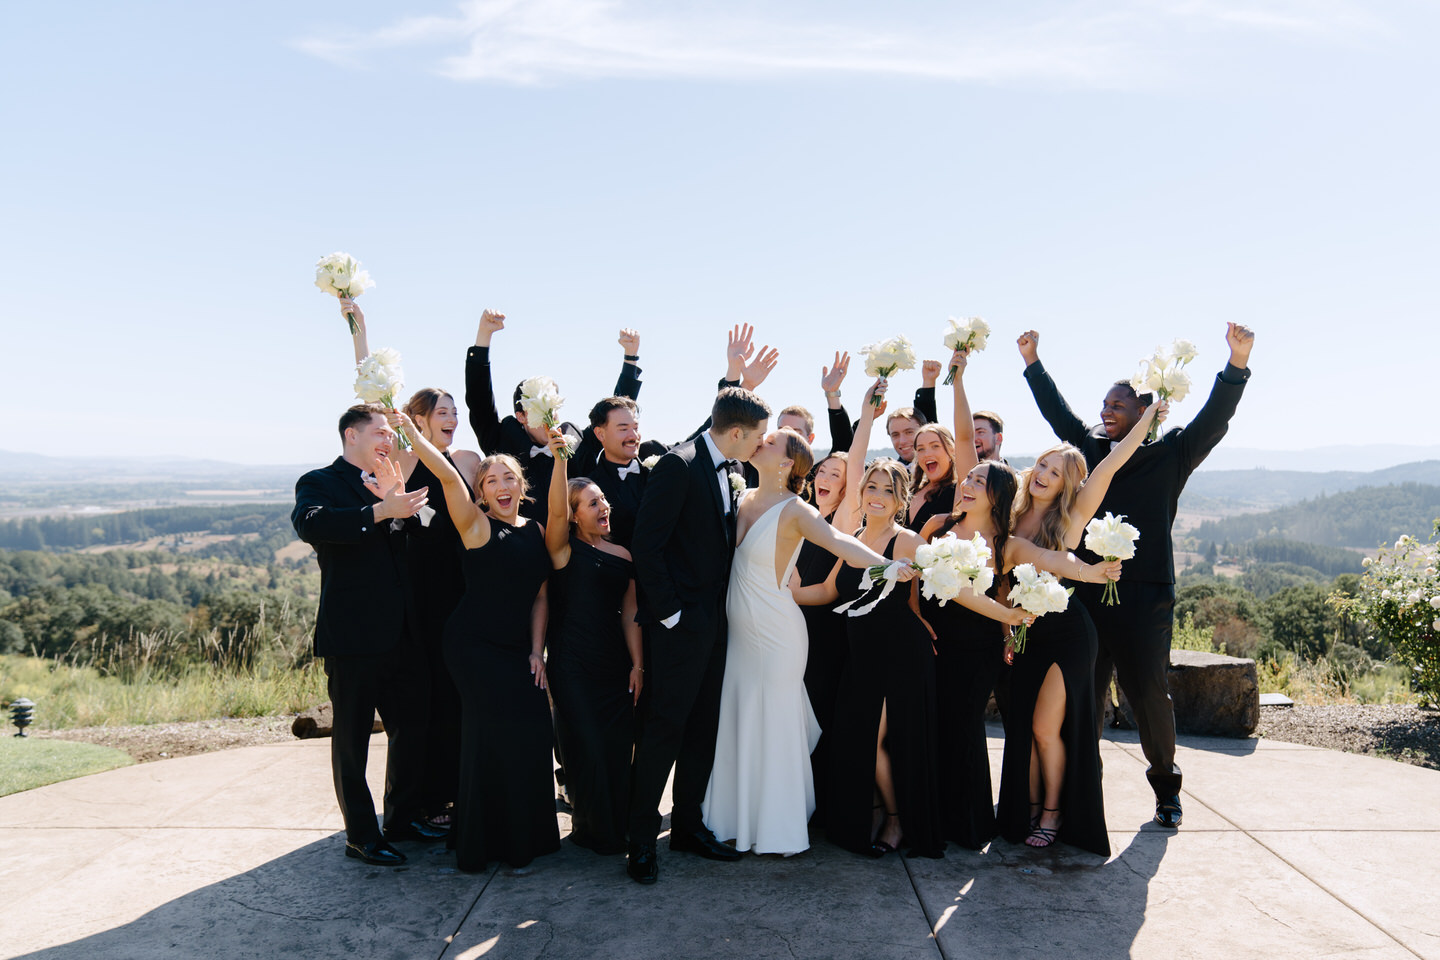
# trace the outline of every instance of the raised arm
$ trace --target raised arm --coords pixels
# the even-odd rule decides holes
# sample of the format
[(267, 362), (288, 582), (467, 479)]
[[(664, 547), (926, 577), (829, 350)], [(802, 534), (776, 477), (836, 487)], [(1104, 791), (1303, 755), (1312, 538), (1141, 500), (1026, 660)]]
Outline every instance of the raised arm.
[(357, 365), (370, 353), (368, 345), (368, 337), (363, 312), (352, 298), (346, 297), (340, 297), (339, 302), (342, 315), (352, 316), (355, 330), (352, 336), (355, 356), (355, 361)]
[(1003, 561), (1004, 569), (1008, 570), (1020, 564), (1028, 563), (1066, 579), (1092, 583), (1103, 583), (1111, 579), (1118, 579), (1122, 562), (1118, 560), (1087, 564), (1068, 551), (1045, 550), (1027, 539), (1013, 536), (1006, 541)]
[(974, 440), (974, 423), (963, 381), (968, 359), (968, 350), (957, 350), (953, 354), (949, 365), (957, 370), (953, 382), (955, 454), (955, 476), (962, 479), (978, 462)]
[(1087, 436), (1089, 428), (1069, 407), (1041, 363), (1038, 356), (1038, 332), (1031, 330), (1022, 334), (1016, 342), (1026, 366), (1024, 376), (1041, 412), (1059, 439), (1080, 447)]
[(402, 412), (397, 415), (413, 441), (415, 453), (441, 482), (449, 514), (466, 547), (472, 549), (487, 544), (490, 534), (489, 517), (473, 502), (471, 492), (454, 466), (418, 429), (408, 415)]
[(1188, 477), (1227, 433), (1229, 422), (1237, 407), (1250, 374), (1248, 360), (1254, 339), (1253, 331), (1242, 325), (1227, 322), (1227, 344), (1230, 349), (1229, 360), (1224, 370), (1219, 374), (1205, 403), (1184, 430), (1176, 431), (1183, 477)]
[(867, 391), (862, 402), (862, 411), (849, 450), (846, 475), (846, 491), (832, 521), (836, 529), (843, 531), (857, 529), (860, 520), (862, 492), (860, 488), (865, 469), (865, 460), (874, 421), (884, 414), (885, 403), (876, 408), (870, 400), (877, 394), (882, 396), (886, 385), (881, 377)]
[(640, 337), (638, 331), (628, 328), (622, 328), (619, 333), (618, 341), (623, 351), (623, 359), (622, 368), (616, 384), (614, 395), (637, 399), (641, 385), (640, 375), (642, 370), (638, 367)]
[(500, 451), (501, 421), (495, 402), (489, 354), (491, 339), (494, 333), (504, 329), (505, 315), (485, 309), (479, 322), (475, 345), (468, 353), (465, 371), (465, 400), (470, 424), (484, 453), (494, 453)]
[(832, 366), (828, 367), (822, 366), (821, 386), (826, 400), (829, 424), (832, 440), (832, 450), (848, 449), (853, 439), (854, 432), (848, 413), (841, 402), (841, 386), (847, 374), (850, 360), (848, 352), (837, 351)]
[(557, 426), (550, 430), (549, 448), (553, 455), (554, 462), (548, 496), (548, 509), (545, 527), (545, 541), (554, 569), (562, 569), (567, 565), (571, 555), (569, 539), (569, 500), (567, 470), (568, 460), (560, 455), (567, 439)]
[(1094, 469), (1082, 486), (1075, 504), (1065, 538), (1066, 545), (1072, 549), (1079, 545), (1085, 527), (1098, 509), (1116, 472), (1126, 463), (1143, 442), (1151, 424), (1157, 417), (1163, 421), (1168, 412), (1168, 402), (1161, 400), (1151, 404), (1127, 434)]
[(941, 367), (939, 361), (924, 360), (921, 367), (922, 375), (922, 386), (916, 389), (913, 403), (914, 409), (923, 414), (927, 422), (938, 422), (938, 411), (936, 401), (935, 386), (941, 374)]

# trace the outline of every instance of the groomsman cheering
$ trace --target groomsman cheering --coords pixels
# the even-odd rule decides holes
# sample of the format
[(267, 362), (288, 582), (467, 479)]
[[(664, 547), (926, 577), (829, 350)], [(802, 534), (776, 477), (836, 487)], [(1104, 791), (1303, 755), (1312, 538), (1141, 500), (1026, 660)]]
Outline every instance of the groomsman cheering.
[[(1150, 765), (1146, 775), (1156, 796), (1156, 823), (1173, 828), (1181, 824), (1181, 771), (1175, 764), (1175, 726), (1167, 679), (1175, 597), (1172, 528), (1180, 495), (1189, 477), (1226, 433), (1250, 375), (1248, 360), (1255, 336), (1249, 328), (1229, 322), (1226, 337), (1230, 353), (1228, 365), (1218, 374), (1207, 401), (1187, 427), (1169, 430), (1155, 441), (1147, 441), (1116, 474), (1096, 514), (1123, 514), (1140, 532), (1135, 557), (1125, 563), (1116, 606), (1102, 603), (1102, 586), (1085, 584), (1075, 588), (1095, 623), (1100, 643), (1095, 672), (1097, 699), (1107, 696), (1112, 669), (1136, 716), (1143, 751)], [(1131, 431), (1153, 399), (1151, 393), (1137, 395), (1129, 381), (1116, 381), (1103, 399), (1100, 424), (1089, 428), (1071, 411), (1038, 358), (1038, 333), (1029, 330), (1016, 341), (1027, 368), (1023, 372), (1041, 412), (1059, 438), (1080, 448), (1091, 471)], [(1083, 549), (1077, 552), (1089, 563), (1098, 558)]]
[[(549, 444), (549, 429), (542, 422), (531, 423), (522, 407), (520, 386), (516, 387), (513, 397), (513, 413), (501, 419), (496, 406), (491, 375), (490, 346), (494, 333), (504, 329), (506, 316), (487, 309), (483, 313), (478, 327), (475, 345), (467, 351), (465, 400), (471, 424), (484, 454), (508, 453), (521, 463), (529, 491), (519, 510), (523, 516), (543, 523), (547, 518), (548, 489), (554, 468)], [(637, 399), (641, 385), (638, 363), (639, 335), (635, 330), (621, 329), (619, 338), (624, 354), (624, 362), (614, 390), (614, 395)], [(561, 431), (576, 444), (571, 475), (580, 477), (593, 464), (600, 449), (600, 441), (591, 430), (580, 431), (573, 423), (560, 424)]]
[[(429, 685), (424, 657), (408, 632), (415, 622), (407, 608), (408, 591), (404, 578), (405, 522), (427, 503), (427, 487), (406, 493), (399, 468), (389, 457), (396, 439), (380, 404), (360, 404), (347, 409), (338, 422), (344, 452), (330, 466), (308, 472), (297, 481), (292, 523), (300, 539), (314, 547), (322, 576), (313, 652), (323, 659), (333, 711), (331, 760), (334, 784), (347, 835), (346, 856), (383, 866), (403, 864), (407, 858), (385, 842), (393, 840), (440, 840), (448, 834), (420, 819), (423, 767), (428, 720)], [(379, 710), (389, 741), (386, 765), (383, 838), (365, 775), (374, 715)]]

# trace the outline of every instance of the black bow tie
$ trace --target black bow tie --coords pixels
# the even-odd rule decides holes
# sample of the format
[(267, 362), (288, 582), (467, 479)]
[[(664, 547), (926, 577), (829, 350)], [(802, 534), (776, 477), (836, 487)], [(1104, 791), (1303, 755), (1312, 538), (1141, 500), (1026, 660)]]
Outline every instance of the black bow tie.
[(728, 472), (731, 468), (736, 468), (740, 464), (736, 459), (728, 459), (723, 461), (716, 467), (717, 471), (724, 470)]

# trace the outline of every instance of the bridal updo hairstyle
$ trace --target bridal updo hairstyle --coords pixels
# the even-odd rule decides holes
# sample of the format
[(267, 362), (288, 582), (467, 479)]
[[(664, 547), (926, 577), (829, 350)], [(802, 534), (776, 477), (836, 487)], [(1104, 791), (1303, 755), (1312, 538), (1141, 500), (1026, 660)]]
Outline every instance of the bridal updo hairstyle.
[(788, 490), (804, 499), (809, 498), (809, 474), (814, 463), (813, 454), (807, 441), (793, 428), (785, 427), (776, 432), (784, 437), (786, 442), (785, 455), (792, 463), (786, 485)]
[(483, 499), (483, 488), (484, 482), (490, 471), (498, 466), (508, 467), (518, 479), (520, 484), (520, 497), (522, 501), (529, 498), (529, 485), (519, 461), (510, 454), (499, 453), (490, 455), (482, 459), (477, 469), (474, 487), (476, 502), (488, 512), (489, 506)]
[[(1016, 520), (1036, 507), (1028, 489), (1033, 471), (1047, 458), (1060, 458), (1061, 490), (1041, 518), (1036, 544), (1043, 549), (1063, 551), (1067, 549), (1064, 540), (1065, 532), (1069, 525), (1079, 492), (1088, 474), (1088, 469), (1082, 453), (1070, 443), (1061, 443), (1044, 451), (1036, 458), (1035, 465), (1025, 470), (1020, 476), (1019, 491), (1015, 500), (1014, 516)], [(993, 475), (995, 465), (992, 461), (991, 470)]]
[(719, 391), (712, 407), (711, 427), (722, 434), (737, 426), (749, 433), (770, 417), (771, 410), (764, 400), (752, 392), (740, 387), (727, 387)]
[(911, 493), (910, 486), (910, 474), (904, 464), (897, 460), (887, 457), (878, 457), (867, 466), (860, 480), (860, 489), (856, 494), (863, 502), (863, 490), (870, 480), (871, 476), (877, 473), (882, 473), (887, 481), (893, 486), (897, 503), (897, 510), (895, 516), (903, 516), (908, 508)]

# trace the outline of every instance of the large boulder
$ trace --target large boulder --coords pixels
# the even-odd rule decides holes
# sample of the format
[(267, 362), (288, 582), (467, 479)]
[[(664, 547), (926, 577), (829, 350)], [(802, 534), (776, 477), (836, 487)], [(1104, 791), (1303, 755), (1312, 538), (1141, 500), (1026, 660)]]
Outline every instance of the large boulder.
[[(1181, 733), (1242, 738), (1251, 736), (1257, 727), (1259, 718), (1259, 695), (1255, 661), (1248, 659), (1188, 650), (1172, 650), (1167, 675), (1170, 694), (1173, 702), (1177, 731)], [(1106, 724), (1126, 729), (1136, 729), (1133, 712), (1122, 690), (1117, 711), (1110, 703), (1103, 704)]]
[[(331, 702), (327, 701), (297, 715), (292, 725), (292, 734), (301, 739), (331, 737), (333, 726), (333, 708)], [(384, 727), (377, 711), (373, 720), (372, 732), (382, 732)]]

